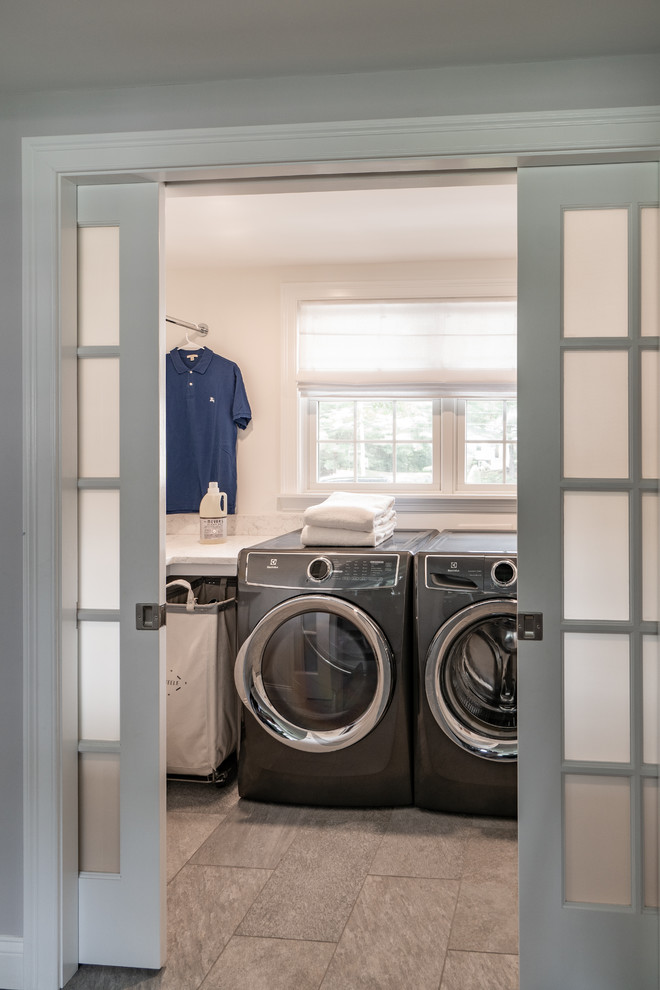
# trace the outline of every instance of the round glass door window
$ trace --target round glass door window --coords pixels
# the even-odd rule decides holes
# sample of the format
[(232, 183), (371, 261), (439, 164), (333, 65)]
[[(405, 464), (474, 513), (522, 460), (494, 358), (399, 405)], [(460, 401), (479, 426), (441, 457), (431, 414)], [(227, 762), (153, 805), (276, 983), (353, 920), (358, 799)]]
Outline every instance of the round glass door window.
[(368, 616), (358, 608), (342, 600), (324, 596), (300, 596), (275, 608), (260, 621), (239, 651), (234, 678), (242, 701), (267, 731), (286, 744), (298, 749), (327, 750), (343, 748), (362, 738), (378, 723), (389, 702), (393, 680), (392, 656), (384, 635)]
[(436, 634), (428, 654), (425, 680), (426, 694), (430, 709), (441, 728), (456, 744), (480, 757), (493, 760), (515, 760), (517, 756), (517, 603), (509, 599), (485, 601), (468, 607), (447, 621)]

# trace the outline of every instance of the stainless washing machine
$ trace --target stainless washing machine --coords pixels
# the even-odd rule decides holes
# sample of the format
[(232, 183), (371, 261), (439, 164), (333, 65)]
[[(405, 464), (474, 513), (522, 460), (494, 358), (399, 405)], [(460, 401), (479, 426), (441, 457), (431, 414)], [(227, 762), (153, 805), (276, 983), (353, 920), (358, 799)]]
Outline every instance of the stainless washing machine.
[(444, 531), (417, 555), (415, 562), (417, 649), (415, 692), (416, 702), (416, 725), (414, 755), (414, 802), (418, 807), (449, 812), (511, 817), (517, 816), (517, 541), (515, 533)]
[(238, 564), (238, 633), (240, 646), (235, 667), (235, 683), (244, 707), (238, 761), (238, 786), (241, 797), (264, 801), (335, 806), (396, 806), (412, 804), (412, 602), (414, 553), (438, 532), (400, 530), (377, 548), (302, 547), (298, 531), (241, 551)]

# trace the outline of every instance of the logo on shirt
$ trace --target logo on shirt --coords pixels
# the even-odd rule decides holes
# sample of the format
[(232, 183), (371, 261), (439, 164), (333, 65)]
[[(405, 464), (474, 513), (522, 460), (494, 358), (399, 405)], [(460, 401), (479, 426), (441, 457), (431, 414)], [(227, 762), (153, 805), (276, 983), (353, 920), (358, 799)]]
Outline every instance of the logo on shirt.
[(209, 396), (209, 400), (211, 403), (215, 403), (215, 399), (212, 395), (210, 398)]

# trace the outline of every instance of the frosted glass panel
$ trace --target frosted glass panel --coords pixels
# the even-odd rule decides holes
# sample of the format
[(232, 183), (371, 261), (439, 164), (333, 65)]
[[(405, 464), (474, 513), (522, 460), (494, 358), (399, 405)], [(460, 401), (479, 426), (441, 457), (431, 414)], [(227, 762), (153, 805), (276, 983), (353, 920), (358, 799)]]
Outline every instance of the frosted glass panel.
[(78, 230), (78, 341), (81, 346), (119, 345), (119, 227), (83, 227)]
[(603, 337), (628, 336), (628, 211), (624, 209), (607, 210), (569, 210), (564, 213), (564, 325), (564, 337)]
[(644, 620), (657, 621), (659, 617), (658, 600), (658, 495), (647, 493), (642, 496), (642, 565), (643, 577), (642, 616)]
[(659, 907), (658, 874), (658, 789), (656, 780), (644, 779), (643, 784), (644, 847), (644, 907)]
[(114, 609), (119, 608), (119, 491), (106, 491), (82, 490), (79, 494), (79, 608)]
[(570, 760), (629, 763), (630, 759), (630, 697), (629, 640), (626, 635), (592, 634), (575, 634), (564, 635), (564, 739), (565, 759)]
[(84, 872), (120, 873), (120, 775), (119, 754), (82, 753), (79, 758), (79, 869)]
[(629, 562), (628, 495), (624, 493), (600, 492), (564, 492), (564, 616), (568, 619), (598, 619), (627, 621), (629, 617)]
[(563, 446), (564, 477), (615, 478), (627, 478), (629, 473), (628, 448), (628, 353), (591, 350), (564, 353), (563, 417), (564, 421)]
[(90, 740), (120, 740), (119, 704), (120, 700), (120, 652), (119, 623), (82, 621), (79, 628), (79, 647), (80, 669), (79, 692), (80, 718), (80, 738)]
[(658, 279), (658, 272), (660, 268), (659, 248), (660, 236), (659, 211), (657, 207), (648, 207), (641, 210), (641, 323), (643, 336), (658, 336), (660, 332), (660, 283)]
[(658, 748), (659, 741), (658, 732), (658, 691), (660, 687), (659, 676), (660, 655), (658, 636), (643, 636), (643, 762), (650, 764), (657, 764), (659, 755)]
[(660, 405), (658, 401), (658, 394), (659, 356), (658, 352), (645, 350), (641, 355), (641, 397), (642, 409), (641, 413), (642, 431), (642, 477), (656, 479), (660, 475), (658, 459), (658, 445), (660, 441), (658, 433), (658, 423), (660, 412)]
[(570, 902), (631, 905), (630, 821), (631, 812), (629, 779), (625, 778), (567, 775), (565, 779), (565, 899)]
[(78, 366), (79, 400), (79, 476), (84, 478), (97, 477), (119, 477), (119, 358), (93, 359), (79, 359)]

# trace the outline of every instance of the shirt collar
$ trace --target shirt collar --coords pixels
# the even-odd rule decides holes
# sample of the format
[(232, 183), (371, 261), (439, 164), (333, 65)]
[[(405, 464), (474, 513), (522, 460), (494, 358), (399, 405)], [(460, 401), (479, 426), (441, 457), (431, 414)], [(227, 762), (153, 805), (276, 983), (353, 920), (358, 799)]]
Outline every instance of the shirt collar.
[(187, 351), (176, 348), (169, 352), (174, 367), (178, 374), (190, 372), (204, 374), (212, 360), (214, 352), (209, 347), (203, 347), (197, 352), (200, 356), (193, 361), (186, 361), (182, 354), (185, 355)]

